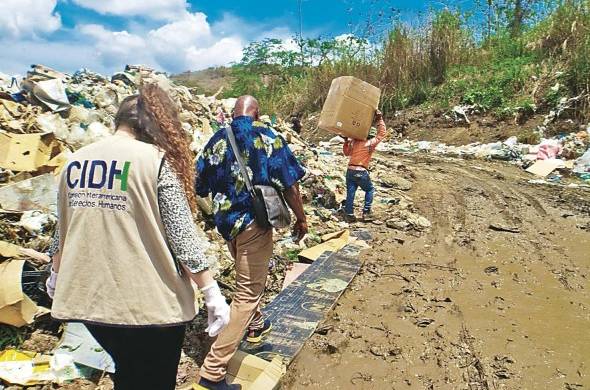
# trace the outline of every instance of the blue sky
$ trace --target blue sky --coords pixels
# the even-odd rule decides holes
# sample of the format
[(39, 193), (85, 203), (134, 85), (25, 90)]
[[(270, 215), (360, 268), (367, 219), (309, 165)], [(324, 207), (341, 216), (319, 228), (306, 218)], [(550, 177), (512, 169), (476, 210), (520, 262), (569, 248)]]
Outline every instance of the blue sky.
[[(289, 39), (299, 32), (299, 4), (297, 0), (263, 0), (259, 1), (229, 0), (205, 1), (193, 0), (0, 0), (0, 44), (3, 48), (0, 64), (0, 72), (11, 74), (24, 74), (31, 63), (41, 63), (65, 71), (72, 72), (82, 67), (108, 74), (120, 70), (128, 63), (142, 63), (170, 73), (202, 69), (211, 66), (224, 65), (240, 60), (243, 47), (252, 41), (268, 37), (284, 39), (289, 45)], [(303, 35), (307, 37), (324, 36), (336, 36), (347, 33), (362, 34), (368, 19), (373, 27), (385, 28), (391, 15), (398, 12), (405, 21), (412, 21), (421, 12), (425, 12), (431, 7), (441, 7), (441, 2), (400, 0), (396, 1), (356, 0), (302, 0)]]

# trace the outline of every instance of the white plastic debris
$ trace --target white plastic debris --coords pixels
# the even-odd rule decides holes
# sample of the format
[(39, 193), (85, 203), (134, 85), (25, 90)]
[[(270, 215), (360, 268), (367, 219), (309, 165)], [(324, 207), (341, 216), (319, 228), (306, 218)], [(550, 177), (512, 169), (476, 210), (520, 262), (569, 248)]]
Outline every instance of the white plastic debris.
[(68, 127), (66, 121), (58, 115), (48, 112), (39, 115), (36, 119), (36, 122), (40, 129), (45, 133), (54, 133), (57, 138), (62, 140), (66, 139), (69, 133)]
[(111, 134), (111, 130), (100, 122), (93, 122), (87, 127), (86, 134), (84, 138), (84, 146), (95, 142), (101, 139), (110, 135)]
[(36, 211), (25, 211), (21, 217), (20, 221), (14, 225), (20, 226), (27, 230), (30, 234), (39, 234), (43, 230), (45, 226), (51, 222), (55, 222), (56, 218), (52, 215), (43, 213), (35, 210)]

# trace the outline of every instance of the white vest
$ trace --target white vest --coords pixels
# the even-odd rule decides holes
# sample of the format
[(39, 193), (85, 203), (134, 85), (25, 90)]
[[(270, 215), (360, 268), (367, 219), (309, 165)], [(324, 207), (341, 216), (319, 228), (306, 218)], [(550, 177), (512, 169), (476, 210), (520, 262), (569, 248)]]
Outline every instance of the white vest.
[(163, 155), (155, 146), (123, 135), (114, 135), (78, 150), (71, 158), (60, 177), (58, 206), (61, 260), (52, 310), (52, 317), (62, 320), (76, 320), (100, 324), (130, 326), (171, 325), (191, 321), (196, 315), (194, 290), (186, 273), (181, 276), (168, 246), (160, 214), (157, 196), (157, 183)]

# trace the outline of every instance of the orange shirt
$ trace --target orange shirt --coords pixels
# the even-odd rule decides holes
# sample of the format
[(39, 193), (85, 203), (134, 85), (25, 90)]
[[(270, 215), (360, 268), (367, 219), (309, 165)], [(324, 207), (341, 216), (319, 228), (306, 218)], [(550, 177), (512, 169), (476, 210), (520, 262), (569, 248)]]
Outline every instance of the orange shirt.
[(348, 169), (359, 170), (368, 169), (371, 158), (376, 147), (384, 138), (386, 134), (386, 126), (382, 118), (377, 124), (377, 133), (375, 137), (369, 140), (363, 140), (347, 139), (343, 147), (343, 154), (350, 157)]

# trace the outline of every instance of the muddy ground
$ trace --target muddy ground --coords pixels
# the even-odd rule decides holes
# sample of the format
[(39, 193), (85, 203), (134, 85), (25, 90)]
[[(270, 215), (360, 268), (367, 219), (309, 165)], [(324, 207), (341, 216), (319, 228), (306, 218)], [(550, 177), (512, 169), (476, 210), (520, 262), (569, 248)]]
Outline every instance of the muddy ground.
[[(531, 177), (521, 169), (506, 163), (455, 159), (425, 155), (397, 156), (382, 154), (376, 157), (373, 179), (378, 189), (375, 201), (376, 224), (359, 224), (373, 234), (372, 249), (363, 253), (364, 266), (349, 288), (289, 369), (283, 384), (283, 389), (470, 389), (590, 389), (590, 216), (590, 191), (528, 184)], [(209, 347), (210, 339), (205, 336), (203, 318), (199, 318), (188, 331), (178, 376), (179, 389), (197, 381), (198, 367)], [(389, 228), (385, 222), (401, 207), (396, 197), (430, 220), (433, 226), (425, 232), (405, 232)], [(57, 341), (58, 324), (49, 321), (39, 323), (22, 348), (42, 352), (50, 351)], [(60, 388), (112, 390), (109, 375), (79, 381)], [(387, 188), (400, 177), (406, 191)], [(32, 388), (47, 390), (60, 386), (44, 385)], [(282, 283), (273, 276), (268, 284)], [(360, 205), (363, 195), (360, 191), (356, 199)]]
[[(412, 178), (413, 188), (406, 193), (412, 197), (417, 211), (432, 221), (433, 227), (426, 233), (405, 233), (390, 229), (384, 225), (367, 225), (373, 236), (372, 249), (362, 254), (366, 264), (320, 329), (309, 341), (290, 368), (283, 387), (287, 389), (552, 389), (590, 389), (590, 191), (527, 184), (530, 176), (518, 168), (504, 163), (459, 160), (416, 155), (407, 157), (380, 156), (381, 164), (404, 163), (403, 175)], [(385, 221), (393, 208), (381, 205), (377, 196), (377, 217)], [(380, 175), (401, 175), (399, 168)], [(513, 231), (496, 231), (490, 225)]]

